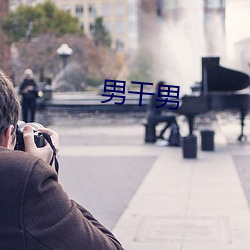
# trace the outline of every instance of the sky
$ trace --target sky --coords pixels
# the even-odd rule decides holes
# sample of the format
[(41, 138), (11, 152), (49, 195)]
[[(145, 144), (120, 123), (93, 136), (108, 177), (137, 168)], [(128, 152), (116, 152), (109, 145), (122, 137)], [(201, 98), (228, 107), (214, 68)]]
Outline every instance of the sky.
[(233, 49), (234, 43), (238, 42), (246, 38), (250, 38), (250, 0), (227, 0), (226, 17), (226, 31), (227, 51), (229, 56), (234, 57), (234, 53)]

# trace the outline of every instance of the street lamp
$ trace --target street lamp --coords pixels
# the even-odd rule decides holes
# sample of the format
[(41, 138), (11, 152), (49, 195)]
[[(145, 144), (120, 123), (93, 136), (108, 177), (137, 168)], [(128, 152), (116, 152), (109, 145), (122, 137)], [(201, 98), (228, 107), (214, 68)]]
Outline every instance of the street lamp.
[(57, 54), (62, 58), (63, 62), (63, 67), (64, 69), (67, 63), (67, 60), (73, 52), (72, 48), (70, 48), (68, 44), (64, 43), (57, 49)]

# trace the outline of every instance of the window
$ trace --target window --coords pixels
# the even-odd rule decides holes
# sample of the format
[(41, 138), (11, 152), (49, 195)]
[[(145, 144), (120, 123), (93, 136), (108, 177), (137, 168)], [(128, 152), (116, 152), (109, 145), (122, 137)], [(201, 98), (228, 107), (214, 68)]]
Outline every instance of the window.
[(109, 16), (111, 11), (111, 5), (108, 3), (103, 3), (102, 6), (102, 15), (105, 16)]
[(89, 4), (89, 16), (93, 16), (93, 18), (96, 14), (96, 6), (93, 4)]
[(116, 49), (120, 51), (122, 51), (124, 48), (124, 42), (122, 40), (118, 39), (116, 41)]
[(115, 15), (117, 16), (121, 16), (125, 14), (125, 9), (124, 4), (120, 3), (116, 3), (118, 4), (115, 4)]
[(131, 20), (131, 21), (128, 22), (129, 32), (132, 33), (136, 33), (137, 31), (137, 25), (136, 21)]
[(65, 5), (63, 8), (66, 12), (70, 13), (71, 11), (71, 7), (69, 5)]
[(138, 6), (130, 4), (129, 7), (128, 14), (129, 16), (133, 16), (133, 17), (137, 15), (137, 10), (138, 12), (137, 7)]
[(225, 7), (225, 1), (223, 0), (206, 0), (205, 3), (206, 7), (210, 9), (219, 9)]
[(89, 23), (89, 32), (92, 33), (94, 32), (95, 27), (94, 23)]
[(123, 33), (124, 31), (124, 22), (120, 20), (118, 21), (116, 21), (115, 26), (115, 32), (118, 33)]
[(83, 5), (76, 5), (75, 11), (77, 16), (82, 16), (83, 15), (83, 11), (84, 11)]
[[(165, 0), (164, 3), (164, 7), (165, 5), (167, 10), (172, 10), (177, 9), (178, 5), (178, 2), (175, 0)], [(159, 5), (158, 6), (159, 8)]]
[(104, 20), (103, 25), (104, 23), (105, 28), (110, 32), (112, 30), (111, 26), (111, 22), (109, 21)]
[(80, 28), (83, 32), (84, 30), (84, 23), (82, 22), (80, 22)]

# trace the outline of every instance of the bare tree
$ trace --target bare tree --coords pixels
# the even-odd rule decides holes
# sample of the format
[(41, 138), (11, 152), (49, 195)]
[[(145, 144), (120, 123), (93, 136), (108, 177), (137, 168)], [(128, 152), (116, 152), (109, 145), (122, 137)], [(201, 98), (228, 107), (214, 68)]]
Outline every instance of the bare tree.
[[(91, 78), (95, 78), (100, 85), (103, 82), (105, 78), (115, 79), (121, 67), (119, 61), (115, 52), (104, 46), (98, 45), (91, 39), (87, 38), (83, 35), (78, 34), (72, 35), (66, 35), (59, 38), (51, 34), (44, 34), (32, 39), (28, 42), (24, 41), (16, 43), (17, 55), (14, 61), (17, 82), (21, 80), (23, 72), (25, 68), (32, 68), (37, 77), (40, 79), (45, 76), (46, 77), (54, 78), (62, 69), (61, 60), (56, 53), (57, 48), (63, 43), (67, 43), (73, 49), (73, 53), (68, 62), (73, 62), (78, 65), (73, 67), (75, 73), (78, 68), (79, 74), (85, 79), (81, 79), (87, 84), (91, 84)], [(77, 88), (73, 90), (77, 90)]]

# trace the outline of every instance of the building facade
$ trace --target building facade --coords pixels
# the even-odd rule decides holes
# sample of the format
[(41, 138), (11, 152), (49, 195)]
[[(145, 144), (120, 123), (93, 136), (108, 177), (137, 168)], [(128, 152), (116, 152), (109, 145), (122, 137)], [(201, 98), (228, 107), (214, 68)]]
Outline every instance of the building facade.
[[(51, 0), (51, 2), (55, 3), (57, 7), (64, 10), (68, 12), (73, 16), (76, 16), (79, 20), (79, 25), (86, 35), (91, 36), (91, 32), (94, 26), (95, 18), (98, 17), (103, 17), (105, 27), (110, 32), (112, 40), (112, 47), (121, 50), (127, 51), (132, 50), (136, 50), (138, 46), (138, 11), (137, 0)], [(13, 11), (19, 4), (35, 4), (44, 2), (44, 0), (10, 0), (10, 7)]]
[(95, 18), (100, 16), (103, 17), (105, 27), (107, 28), (111, 35), (113, 48), (116, 48), (120, 50), (133, 50), (137, 48), (138, 44), (138, 29), (137, 0), (52, 0), (58, 7), (68, 12), (72, 15), (78, 17), (80, 26), (86, 35), (91, 35), (92, 30), (94, 26)]
[(139, 29), (138, 28), (139, 39), (140, 43), (146, 40), (148, 35), (152, 35), (150, 30), (154, 30), (156, 25), (157, 11), (157, 0), (139, 0), (138, 5), (138, 11), (139, 19), (138, 23)]
[(25, 5), (33, 5), (44, 2), (44, 0), (9, 0), (9, 4), (10, 10), (15, 10), (18, 6), (22, 4)]

